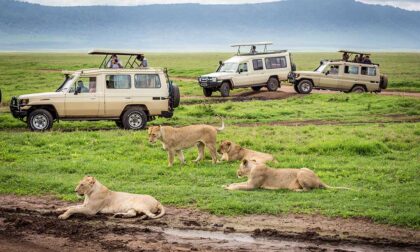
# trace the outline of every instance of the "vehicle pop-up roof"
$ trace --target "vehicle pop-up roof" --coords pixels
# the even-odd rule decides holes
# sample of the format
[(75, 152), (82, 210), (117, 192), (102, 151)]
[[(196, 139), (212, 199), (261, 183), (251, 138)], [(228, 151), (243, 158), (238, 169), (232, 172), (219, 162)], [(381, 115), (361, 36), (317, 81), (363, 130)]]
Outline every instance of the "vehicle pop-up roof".
[(111, 59), (112, 55), (123, 55), (130, 56), (127, 62), (124, 67), (125, 68), (130, 68), (139, 67), (141, 63), (141, 58), (144, 58), (144, 54), (138, 51), (113, 50), (105, 49), (93, 49), (87, 54), (92, 55), (105, 55), (104, 59), (103, 60), (99, 67), (100, 68), (106, 68), (107, 65)]
[[(238, 47), (237, 54), (237, 55), (248, 55), (259, 54), (278, 53), (285, 52), (288, 50), (282, 50), (268, 51), (267, 48), (268, 45), (272, 45), (273, 43), (268, 41), (266, 42), (258, 42), (250, 43), (234, 44), (230, 46), (233, 47)], [(255, 46), (255, 50), (258, 46), (264, 46), (264, 48), (262, 52), (255, 51), (255, 53), (251, 53), (252, 47)], [(250, 47), (251, 51), (250, 49), (247, 53), (243, 53), (241, 54), (241, 47)]]

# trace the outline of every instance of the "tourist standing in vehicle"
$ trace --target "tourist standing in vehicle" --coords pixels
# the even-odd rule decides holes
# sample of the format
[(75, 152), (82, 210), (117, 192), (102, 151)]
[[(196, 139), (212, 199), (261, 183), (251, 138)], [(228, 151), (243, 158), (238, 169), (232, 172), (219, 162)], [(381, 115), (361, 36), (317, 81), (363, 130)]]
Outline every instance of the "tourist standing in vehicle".
[(342, 58), (343, 61), (347, 62), (349, 60), (349, 56), (347, 52), (344, 52)]

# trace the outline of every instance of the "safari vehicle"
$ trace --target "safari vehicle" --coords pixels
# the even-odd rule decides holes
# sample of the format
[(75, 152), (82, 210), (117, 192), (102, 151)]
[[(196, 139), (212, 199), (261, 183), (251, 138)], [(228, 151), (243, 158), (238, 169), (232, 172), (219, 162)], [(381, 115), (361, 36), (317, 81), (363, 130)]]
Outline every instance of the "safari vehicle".
[[(369, 59), (370, 54), (365, 53), (341, 50), (340, 53), (343, 53), (343, 59), (335, 60), (323, 60), (320, 62), (320, 66), (313, 71), (295, 71), (290, 73), (288, 77), (290, 83), (292, 83), (296, 92), (303, 94), (308, 94), (314, 89), (324, 89), (358, 93), (367, 92), (379, 92), (383, 89), (386, 89), (388, 84), (388, 80), (386, 75), (381, 75), (379, 65), (369, 61), (364, 61), (358, 60), (359, 57), (363, 58), (363, 56)], [(352, 55), (356, 55), (354, 59), (351, 59)]]
[[(100, 66), (95, 69), (85, 69), (72, 72), (64, 71), (65, 79), (55, 92), (29, 94), (11, 98), (10, 109), (14, 117), (26, 121), (29, 128), (34, 131), (45, 131), (52, 127), (54, 121), (65, 120), (87, 120), (91, 121), (102, 120), (113, 120), (118, 127), (125, 129), (143, 129), (148, 121), (152, 120), (157, 116), (171, 118), (175, 109), (179, 104), (180, 96), (178, 87), (169, 80), (167, 73), (163, 68), (155, 68), (141, 67), (142, 62), (138, 62), (145, 57), (139, 52), (94, 50), (88, 53), (94, 55), (106, 55)], [(130, 57), (123, 68), (115, 69), (106, 68), (112, 55), (126, 55)]]
[[(288, 73), (293, 70), (290, 53), (286, 50), (272, 51), (267, 51), (267, 46), (273, 44), (270, 42), (262, 42), (258, 43), (231, 45), (238, 48), (237, 53), (235, 56), (223, 62), (219, 61), (219, 66), (216, 72), (204, 75), (198, 78), (199, 85), (203, 88), (203, 92), (206, 97), (210, 97), (214, 91), (220, 91), (222, 97), (228, 97), (231, 89), (251, 87), (255, 91), (259, 91), (262, 87), (266, 87), (270, 91), (276, 91), (280, 86), (280, 82), (287, 79)], [(241, 53), (241, 47), (250, 47), (251, 49), (245, 53)], [(265, 46), (262, 52), (257, 52), (257, 46)]]

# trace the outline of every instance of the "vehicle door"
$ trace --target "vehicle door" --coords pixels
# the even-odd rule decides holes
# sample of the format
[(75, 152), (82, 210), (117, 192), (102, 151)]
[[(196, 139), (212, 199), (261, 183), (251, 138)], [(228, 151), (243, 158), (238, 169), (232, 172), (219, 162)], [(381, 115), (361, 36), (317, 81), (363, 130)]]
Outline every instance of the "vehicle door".
[(286, 80), (288, 75), (290, 71), (290, 67), (288, 67), (288, 64), (286, 56), (277, 56), (275, 57), (269, 57), (265, 58), (265, 69), (266, 67), (265, 76), (266, 77), (265, 82), (267, 82), (269, 78), (269, 77), (275, 75), (279, 77), (279, 80)]
[(64, 108), (66, 117), (98, 117), (99, 109), (101, 102), (100, 98), (101, 94), (99, 92), (99, 96), (96, 88), (97, 82), (97, 77), (80, 77), (72, 86), (66, 94), (65, 97)]
[(248, 69), (248, 62), (243, 62), (245, 63), (240, 63), (238, 67), (237, 74), (232, 78), (234, 86), (235, 87), (241, 87), (248, 86), (252, 84), (252, 79), (250, 79)]
[(132, 99), (134, 104), (142, 104), (146, 105), (151, 115), (152, 114), (161, 114), (162, 111), (168, 111), (168, 99), (169, 95), (166, 77), (157, 73), (141, 73), (134, 75), (134, 87)]
[(336, 89), (337, 88), (340, 71), (342, 71), (342, 65), (336, 64), (329, 64), (324, 70), (321, 74), (319, 83), (319, 87), (324, 88)]
[(379, 90), (380, 79), (378, 71), (376, 66), (372, 65), (373, 66), (361, 66), (360, 79), (359, 83), (365, 85), (368, 90), (368, 91), (372, 91)]
[(266, 83), (268, 79), (266, 76), (266, 70), (264, 69), (263, 60), (264, 59), (253, 59), (252, 62), (252, 71), (253, 69), (252, 76), (252, 84), (264, 84)]
[(346, 91), (350, 90), (353, 86), (361, 81), (360, 68), (360, 66), (355, 64), (347, 64), (345, 65), (344, 66), (344, 71), (343, 75), (338, 84), (338, 87), (342, 90), (346, 90)]
[(132, 75), (128, 74), (119, 73), (117, 74), (109, 74), (105, 76), (105, 83), (106, 83), (104, 92), (105, 94), (104, 111), (105, 109), (105, 117), (118, 118), (121, 114), (125, 107), (133, 103), (132, 90)]

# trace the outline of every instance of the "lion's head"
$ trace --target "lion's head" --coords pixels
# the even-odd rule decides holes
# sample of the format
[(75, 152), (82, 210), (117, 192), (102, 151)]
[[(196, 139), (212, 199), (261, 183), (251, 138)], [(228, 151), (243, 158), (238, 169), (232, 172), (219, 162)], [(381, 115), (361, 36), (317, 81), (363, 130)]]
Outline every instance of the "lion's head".
[(256, 161), (254, 160), (243, 159), (241, 163), (239, 169), (237, 171), (237, 175), (239, 178), (242, 177), (248, 177), (250, 174), (252, 168), (256, 165)]
[(96, 181), (96, 180), (94, 177), (90, 176), (85, 176), (79, 183), (75, 189), (75, 191), (79, 196), (83, 196), (90, 193)]
[(161, 136), (161, 129), (160, 127), (162, 126), (153, 126), (148, 128), (149, 142), (151, 143), (155, 143)]
[(222, 141), (217, 151), (219, 151), (217, 152), (221, 154), (225, 153), (228, 153), (230, 150), (233, 144), (231, 141), (225, 140), (223, 141)]

